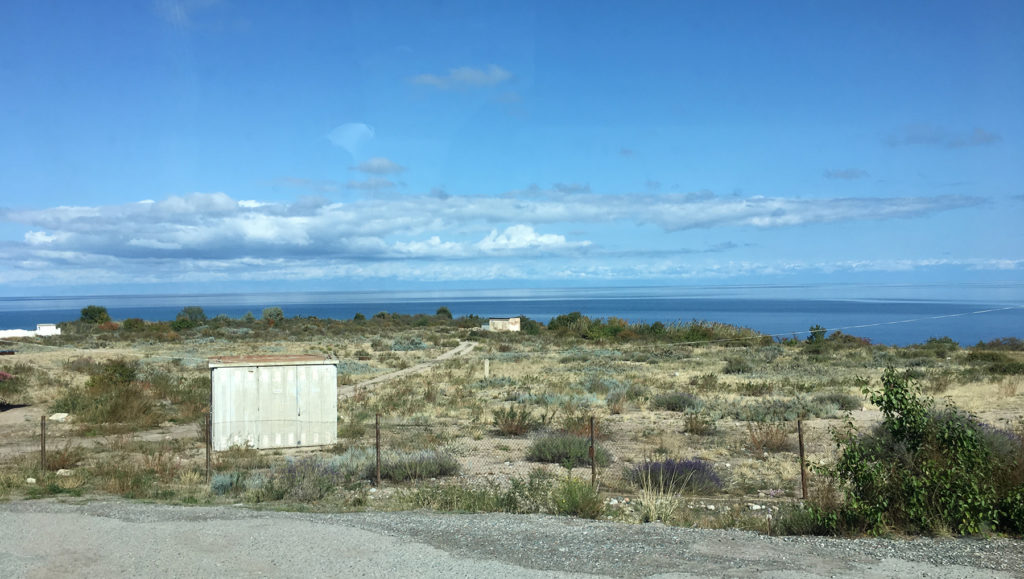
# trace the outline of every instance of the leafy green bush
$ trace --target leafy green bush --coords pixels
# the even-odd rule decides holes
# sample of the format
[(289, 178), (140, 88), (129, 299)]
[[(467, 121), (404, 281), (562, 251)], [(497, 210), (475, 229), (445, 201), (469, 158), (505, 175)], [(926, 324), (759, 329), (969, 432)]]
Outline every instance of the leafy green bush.
[(984, 425), (974, 417), (950, 405), (939, 411), (933, 410), (931, 401), (921, 396), (917, 384), (889, 366), (882, 375), (882, 390), (864, 389), (870, 400), (883, 412), (883, 423), (870, 434), (860, 434), (851, 426), (845, 431), (836, 433), (836, 441), (842, 450), (835, 465), (818, 469), (825, 475), (843, 484), (847, 501), (833, 511), (819, 510), (820, 519), (829, 532), (860, 531), (879, 533), (891, 529), (917, 533), (934, 533), (948, 530), (962, 535), (1001, 528), (1012, 532), (1018, 523), (1007, 515), (1007, 505), (1012, 505), (1014, 489), (1007, 478), (1018, 471), (1005, 465), (1006, 458), (988, 441)]
[(84, 323), (93, 324), (99, 324), (111, 321), (111, 318), (106, 308), (102, 306), (90, 305), (83, 308), (80, 313), (80, 321)]
[[(589, 452), (589, 438), (564, 434), (552, 434), (535, 439), (527, 450), (527, 460), (531, 461), (558, 464), (569, 467), (575, 467), (590, 465)], [(595, 455), (594, 459), (597, 465), (603, 467), (611, 463), (611, 454), (599, 444), (595, 443)]]
[(137, 331), (144, 330), (146, 326), (146, 322), (140, 318), (128, 318), (123, 321), (121, 325), (121, 329), (128, 331)]
[(182, 311), (177, 314), (176, 319), (172, 322), (171, 327), (176, 331), (180, 331), (195, 328), (207, 322), (207, 316), (201, 307), (197, 306), (186, 306)]
[(261, 318), (271, 326), (277, 325), (284, 321), (284, 317), (283, 310), (279, 307), (273, 306), (262, 309)]

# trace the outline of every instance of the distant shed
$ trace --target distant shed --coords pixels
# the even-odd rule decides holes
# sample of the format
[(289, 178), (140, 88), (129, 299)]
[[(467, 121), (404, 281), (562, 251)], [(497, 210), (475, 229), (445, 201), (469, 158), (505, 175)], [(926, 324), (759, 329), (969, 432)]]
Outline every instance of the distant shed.
[(491, 317), (493, 318), (489, 318), (488, 329), (492, 331), (497, 331), (520, 332), (520, 317), (498, 318)]
[(209, 360), (212, 387), (211, 406), (211, 435), (213, 450), (224, 451), (235, 445), (249, 445), (259, 449), (290, 447), (329, 445), (337, 442), (337, 361), (318, 356), (298, 355), (223, 357)]

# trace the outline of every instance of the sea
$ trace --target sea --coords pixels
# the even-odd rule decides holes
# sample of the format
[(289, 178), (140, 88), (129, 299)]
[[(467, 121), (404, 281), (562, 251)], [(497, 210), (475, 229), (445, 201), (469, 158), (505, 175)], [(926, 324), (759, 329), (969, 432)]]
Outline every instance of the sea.
[(592, 318), (619, 318), (632, 322), (682, 323), (700, 320), (738, 325), (781, 338), (805, 338), (812, 324), (869, 339), (874, 343), (902, 346), (926, 342), (929, 338), (948, 337), (965, 346), (1004, 337), (1024, 337), (1024, 281), (970, 285), (921, 285), (865, 286), (835, 285), (565, 288), (486, 290), (232, 293), (222, 294), (120, 295), (0, 297), (0, 329), (34, 329), (37, 324), (78, 320), (82, 308), (89, 305), (105, 306), (113, 319), (140, 318), (150, 321), (172, 320), (186, 306), (201, 306), (209, 318), (221, 314), (237, 319), (250, 312), (258, 318), (265, 307), (280, 306), (287, 317), (350, 319), (359, 312), (368, 317), (378, 312), (433, 314), (443, 305), (456, 316), (505, 317), (521, 315), (546, 323), (555, 316), (577, 311)]

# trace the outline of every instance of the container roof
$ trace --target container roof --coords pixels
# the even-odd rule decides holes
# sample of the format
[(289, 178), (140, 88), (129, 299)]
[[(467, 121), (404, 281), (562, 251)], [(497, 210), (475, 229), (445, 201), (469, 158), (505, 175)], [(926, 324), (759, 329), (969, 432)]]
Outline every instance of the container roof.
[(209, 368), (226, 367), (267, 366), (310, 365), (336, 365), (338, 360), (320, 355), (291, 355), (277, 354), (272, 355), (228, 356), (223, 356), (209, 359)]

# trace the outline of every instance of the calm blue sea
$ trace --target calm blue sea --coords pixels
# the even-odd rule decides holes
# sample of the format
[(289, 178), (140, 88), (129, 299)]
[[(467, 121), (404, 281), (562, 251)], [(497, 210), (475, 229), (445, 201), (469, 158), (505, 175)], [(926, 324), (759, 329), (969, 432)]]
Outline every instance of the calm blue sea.
[(842, 287), (812, 286), (565, 289), (441, 292), (316, 292), (198, 295), (130, 295), (0, 298), (0, 329), (33, 329), (37, 323), (78, 320), (82, 306), (93, 304), (105, 306), (115, 320), (136, 317), (152, 321), (173, 319), (184, 306), (201, 306), (209, 317), (222, 314), (237, 318), (251, 312), (258, 317), (265, 306), (280, 306), (287, 316), (314, 316), (322, 318), (350, 319), (358, 312), (368, 317), (380, 311), (408, 314), (433, 313), (444, 304), (457, 316), (474, 314), (482, 317), (524, 315), (546, 323), (556, 315), (577, 311), (594, 318), (620, 317), (629, 321), (683, 322), (698, 319), (746, 326), (767, 334), (803, 337), (810, 325), (818, 324), (885, 344), (900, 345), (923, 342), (931, 337), (949, 336), (965, 346), (1009, 335), (1024, 338), (1024, 286), (1017, 284), (976, 288), (960, 287), (954, 292), (943, 286)]

